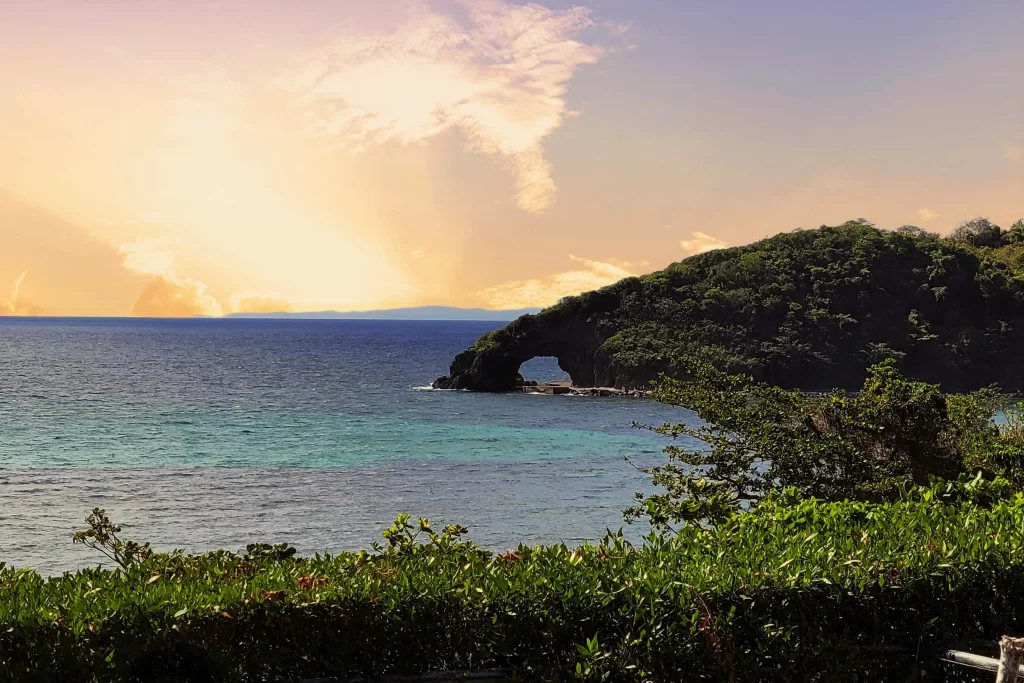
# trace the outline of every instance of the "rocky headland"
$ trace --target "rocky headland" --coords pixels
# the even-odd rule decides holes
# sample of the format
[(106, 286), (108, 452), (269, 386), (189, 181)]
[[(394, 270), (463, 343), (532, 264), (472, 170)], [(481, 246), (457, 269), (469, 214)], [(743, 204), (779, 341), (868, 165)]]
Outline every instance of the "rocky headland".
[(611, 387), (623, 390), (643, 390), (662, 373), (679, 377), (695, 359), (781, 386), (814, 391), (861, 386), (868, 366), (888, 357), (896, 358), (902, 372), (914, 378), (939, 384), (949, 391), (969, 390), (994, 384), (1013, 394), (1024, 390), (1024, 267), (1024, 241), (1006, 239), (992, 248), (914, 230), (884, 231), (859, 221), (839, 226), (781, 234), (750, 245), (696, 255), (647, 276), (628, 278), (603, 289), (568, 298), (540, 313), (523, 316), (480, 339), (451, 362), (449, 374), (434, 381), (435, 388), (495, 392), (522, 390), (521, 364), (535, 357), (554, 356), (576, 388)]

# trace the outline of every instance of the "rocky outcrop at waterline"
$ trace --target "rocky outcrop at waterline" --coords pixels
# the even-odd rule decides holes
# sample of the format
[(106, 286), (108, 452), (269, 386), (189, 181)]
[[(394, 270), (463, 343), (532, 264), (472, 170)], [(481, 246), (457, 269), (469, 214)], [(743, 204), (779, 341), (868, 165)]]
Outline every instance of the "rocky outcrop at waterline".
[(449, 376), (440, 378), (434, 382), (434, 387), (444, 389), (464, 389), (486, 392), (504, 392), (521, 388), (525, 381), (518, 371), (524, 362), (537, 357), (551, 356), (557, 359), (559, 367), (569, 375), (573, 385), (578, 387), (615, 386), (618, 378), (609, 358), (600, 350), (610, 335), (592, 321), (574, 316), (555, 316), (547, 315), (524, 315), (501, 330), (481, 338), (473, 347), (459, 354), (452, 363)]
[(610, 287), (576, 297), (567, 298), (558, 305), (534, 315), (524, 315), (506, 326), (479, 339), (474, 346), (459, 354), (452, 362), (449, 376), (438, 378), (432, 385), (439, 389), (460, 389), (485, 392), (505, 392), (521, 389), (526, 382), (519, 372), (522, 363), (538, 357), (555, 357), (561, 369), (569, 375), (573, 387), (578, 389), (601, 387), (630, 390), (646, 387), (658, 373), (645, 372), (643, 368), (622, 366), (616, 355), (614, 341), (618, 326), (609, 323), (610, 318), (623, 304), (623, 295), (643, 290), (643, 286), (639, 278), (630, 278)]
[(897, 359), (899, 369), (910, 378), (942, 385), (945, 391), (965, 391), (996, 384), (1009, 393), (1024, 393), (1024, 266), (1019, 265), (1024, 239), (990, 249), (905, 228), (891, 233), (857, 220), (844, 225), (782, 234), (750, 245), (700, 254), (641, 278), (631, 277), (604, 289), (568, 298), (536, 315), (526, 315), (483, 337), (452, 361), (449, 375), (434, 381), (434, 387), (499, 393), (523, 387), (520, 365), (535, 357), (554, 356), (575, 387), (609, 387), (628, 390), (643, 389), (662, 373), (680, 378), (695, 360), (779, 386), (814, 391), (861, 387), (868, 367), (888, 357)]

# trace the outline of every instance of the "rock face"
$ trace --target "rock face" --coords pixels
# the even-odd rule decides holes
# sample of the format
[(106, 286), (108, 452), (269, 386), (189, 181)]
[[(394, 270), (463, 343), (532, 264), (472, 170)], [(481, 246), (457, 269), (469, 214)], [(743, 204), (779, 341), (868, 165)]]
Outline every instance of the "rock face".
[(611, 384), (606, 360), (602, 358), (599, 349), (607, 338), (596, 326), (583, 320), (563, 320), (557, 325), (533, 315), (524, 315), (500, 331), (500, 339), (484, 338), (473, 347), (457, 355), (451, 365), (449, 376), (440, 378), (434, 382), (434, 387), (444, 389), (463, 389), (486, 392), (501, 392), (510, 391), (522, 386), (524, 381), (518, 370), (523, 363), (535, 357), (552, 356), (556, 358), (561, 369), (568, 373), (574, 385), (588, 387)]
[(536, 357), (555, 357), (560, 368), (568, 374), (575, 388), (607, 387), (628, 391), (645, 389), (663, 368), (658, 364), (641, 363), (628, 367), (623, 366), (614, 352), (613, 338), (623, 329), (622, 312), (630, 308), (630, 297), (645, 291), (640, 278), (628, 278), (610, 287), (567, 299), (537, 314), (524, 315), (502, 328), (483, 337), (472, 347), (456, 356), (451, 364), (449, 376), (438, 378), (433, 384), (434, 388), (494, 392), (505, 392), (519, 389), (531, 383), (520, 375), (520, 365)]

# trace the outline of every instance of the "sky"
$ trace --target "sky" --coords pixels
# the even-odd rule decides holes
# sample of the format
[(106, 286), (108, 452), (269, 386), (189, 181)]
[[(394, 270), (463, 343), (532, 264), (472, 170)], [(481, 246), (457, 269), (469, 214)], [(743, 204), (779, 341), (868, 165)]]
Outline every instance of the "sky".
[(504, 309), (554, 304), (559, 298), (663, 267), (694, 253), (749, 242), (784, 231), (865, 218), (884, 228), (912, 224), (941, 234), (978, 215), (1007, 227), (1024, 215), (1024, 10), (1019, 0), (864, 0), (860, 2), (640, 0), (529, 3), (501, 0), (1, 0), (0, 5), (0, 315), (184, 316), (276, 311), (351, 310), (432, 304)]

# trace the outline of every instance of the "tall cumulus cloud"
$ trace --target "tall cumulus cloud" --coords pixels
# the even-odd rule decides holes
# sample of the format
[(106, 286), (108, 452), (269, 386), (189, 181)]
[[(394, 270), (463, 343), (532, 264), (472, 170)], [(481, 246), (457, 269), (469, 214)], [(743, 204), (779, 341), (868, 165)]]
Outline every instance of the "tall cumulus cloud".
[(131, 315), (141, 317), (193, 317), (198, 315), (221, 316), (223, 312), (220, 303), (208, 293), (206, 284), (195, 279), (180, 277), (175, 269), (173, 256), (160, 248), (153, 240), (140, 240), (135, 242), (122, 245), (120, 251), (124, 258), (123, 266), (132, 271), (151, 278), (133, 305)]

